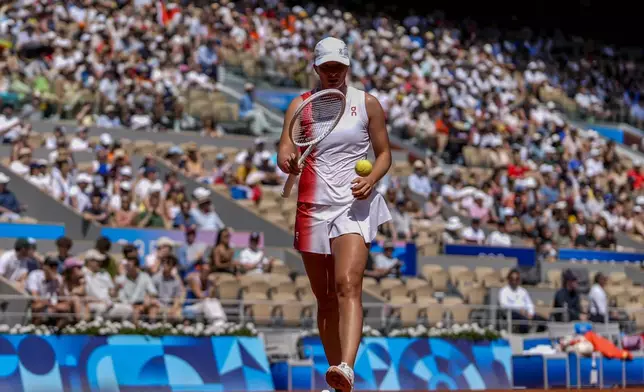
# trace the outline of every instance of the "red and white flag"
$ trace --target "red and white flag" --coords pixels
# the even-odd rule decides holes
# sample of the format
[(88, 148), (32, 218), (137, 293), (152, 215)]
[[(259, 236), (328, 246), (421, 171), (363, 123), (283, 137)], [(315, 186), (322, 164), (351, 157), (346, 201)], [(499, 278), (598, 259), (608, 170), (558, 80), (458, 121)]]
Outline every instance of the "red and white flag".
[(180, 15), (180, 9), (178, 5), (173, 3), (167, 4), (162, 0), (157, 2), (157, 22), (162, 25), (166, 26), (172, 22), (176, 18)]

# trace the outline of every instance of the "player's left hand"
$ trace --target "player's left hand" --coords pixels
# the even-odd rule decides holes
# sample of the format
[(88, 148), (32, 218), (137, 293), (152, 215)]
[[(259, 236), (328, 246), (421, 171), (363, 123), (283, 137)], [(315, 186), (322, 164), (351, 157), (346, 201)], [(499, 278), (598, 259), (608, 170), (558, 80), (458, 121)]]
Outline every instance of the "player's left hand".
[(368, 177), (356, 177), (352, 182), (352, 194), (356, 199), (361, 200), (368, 198), (372, 192), (374, 184)]

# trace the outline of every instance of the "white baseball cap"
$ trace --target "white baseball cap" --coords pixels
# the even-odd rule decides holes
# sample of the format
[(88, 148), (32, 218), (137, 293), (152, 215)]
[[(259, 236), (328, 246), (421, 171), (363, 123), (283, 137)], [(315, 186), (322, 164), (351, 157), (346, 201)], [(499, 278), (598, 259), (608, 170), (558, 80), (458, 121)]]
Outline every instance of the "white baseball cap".
[(315, 58), (314, 65), (319, 66), (327, 62), (337, 62), (348, 66), (350, 62), (349, 54), (347, 46), (342, 40), (332, 37), (327, 37), (317, 43), (314, 50)]

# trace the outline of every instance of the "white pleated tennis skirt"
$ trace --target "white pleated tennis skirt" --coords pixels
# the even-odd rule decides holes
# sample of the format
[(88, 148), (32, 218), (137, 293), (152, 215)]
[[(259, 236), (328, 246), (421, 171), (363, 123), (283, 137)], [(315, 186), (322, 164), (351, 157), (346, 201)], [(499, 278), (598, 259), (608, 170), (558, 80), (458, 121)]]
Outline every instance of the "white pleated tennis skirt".
[(324, 205), (305, 203), (299, 203), (296, 216), (294, 246), (297, 251), (320, 254), (331, 254), (331, 240), (345, 234), (360, 234), (364, 239), (365, 243), (370, 243), (376, 238), (378, 226), (391, 220), (391, 214), (383, 197), (374, 191), (371, 197), (365, 200), (356, 200), (346, 205)]

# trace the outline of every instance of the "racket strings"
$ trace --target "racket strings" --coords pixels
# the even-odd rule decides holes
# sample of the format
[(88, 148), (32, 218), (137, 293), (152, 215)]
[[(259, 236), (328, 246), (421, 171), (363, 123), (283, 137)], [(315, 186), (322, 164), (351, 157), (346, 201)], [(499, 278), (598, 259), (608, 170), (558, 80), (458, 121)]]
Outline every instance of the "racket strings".
[(335, 127), (338, 119), (342, 116), (344, 109), (344, 97), (333, 94), (328, 94), (314, 99), (305, 106), (300, 112), (298, 121), (295, 121), (292, 131), (292, 137), (295, 144), (302, 146), (313, 144), (318, 140), (322, 138)]

